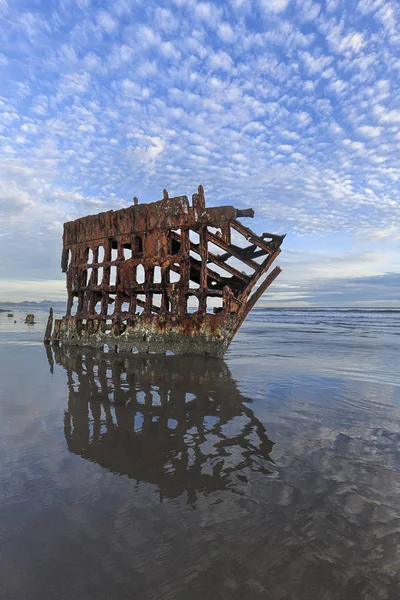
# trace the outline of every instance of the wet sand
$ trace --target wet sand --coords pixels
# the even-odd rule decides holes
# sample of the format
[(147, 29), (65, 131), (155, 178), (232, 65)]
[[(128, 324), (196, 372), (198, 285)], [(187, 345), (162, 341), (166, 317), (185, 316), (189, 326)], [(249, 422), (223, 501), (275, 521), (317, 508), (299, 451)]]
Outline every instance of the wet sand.
[(38, 312), (36, 326), (24, 325), (16, 311), (17, 324), (0, 314), (0, 545), (1, 599), (95, 599), (125, 598), (187, 600), (208, 598), (227, 599), (398, 599), (400, 591), (400, 516), (400, 379), (398, 364), (400, 337), (395, 327), (284, 323), (268, 323), (263, 313), (254, 314), (244, 325), (224, 361), (188, 357), (115, 355), (67, 348), (45, 348), (40, 342), (47, 314)]

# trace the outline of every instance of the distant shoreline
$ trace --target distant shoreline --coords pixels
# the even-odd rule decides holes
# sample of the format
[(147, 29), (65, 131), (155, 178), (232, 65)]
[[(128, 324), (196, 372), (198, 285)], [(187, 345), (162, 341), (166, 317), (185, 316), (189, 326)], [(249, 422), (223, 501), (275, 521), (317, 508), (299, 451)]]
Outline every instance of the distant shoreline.
[(0, 311), (5, 312), (10, 308), (19, 309), (33, 308), (34, 309), (48, 309), (52, 307), (56, 309), (66, 309), (66, 301), (54, 301), (47, 300), (39, 302), (32, 301), (14, 302), (0, 301)]

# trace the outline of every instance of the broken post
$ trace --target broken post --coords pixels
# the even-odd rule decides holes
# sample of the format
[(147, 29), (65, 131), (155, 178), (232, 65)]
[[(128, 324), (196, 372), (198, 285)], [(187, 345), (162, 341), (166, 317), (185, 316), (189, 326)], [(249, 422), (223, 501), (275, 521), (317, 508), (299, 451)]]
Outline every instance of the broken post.
[(46, 327), (44, 339), (44, 343), (46, 344), (50, 344), (51, 340), (52, 331), (53, 323), (53, 310), (54, 309), (50, 308), (49, 315)]

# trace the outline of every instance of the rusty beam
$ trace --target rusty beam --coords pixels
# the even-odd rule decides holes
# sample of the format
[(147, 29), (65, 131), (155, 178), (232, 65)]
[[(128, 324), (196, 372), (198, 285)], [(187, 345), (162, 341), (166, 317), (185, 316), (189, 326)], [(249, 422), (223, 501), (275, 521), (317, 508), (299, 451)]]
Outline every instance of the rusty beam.
[[(220, 257), (209, 251), (208, 252), (208, 262), (212, 262), (221, 268), (225, 270), (235, 277), (239, 278), (246, 283), (251, 279), (248, 275), (221, 261)], [(194, 251), (201, 256), (200, 251), (199, 245), (191, 241), (190, 242), (190, 249)], [(211, 277), (217, 279), (218, 275), (210, 269), (208, 269)], [(175, 233), (173, 238), (177, 239), (178, 237)]]
[(222, 239), (214, 235), (207, 231), (207, 239), (211, 242), (218, 246), (222, 249), (227, 253), (241, 261), (253, 269), (257, 269), (259, 265), (253, 261), (245, 257), (241, 251), (237, 250), (235, 246), (226, 244)]
[(252, 290), (264, 273), (266, 273), (273, 263), (277, 257), (279, 253), (276, 252), (270, 255), (267, 255), (266, 259), (260, 264), (258, 269), (253, 275), (248, 285), (239, 295), (239, 300), (244, 301), (246, 297), (248, 297)]
[(269, 244), (264, 241), (264, 239), (256, 234), (249, 228), (243, 225), (236, 220), (231, 222), (231, 226), (237, 231), (241, 234), (249, 241), (263, 249), (269, 253), (275, 252), (276, 248), (273, 247)]
[(277, 266), (273, 270), (260, 285), (257, 289), (252, 295), (247, 302), (243, 307), (241, 311), (241, 322), (237, 325), (232, 334), (232, 338), (236, 334), (242, 323), (250, 311), (263, 294), (281, 272), (281, 268)]

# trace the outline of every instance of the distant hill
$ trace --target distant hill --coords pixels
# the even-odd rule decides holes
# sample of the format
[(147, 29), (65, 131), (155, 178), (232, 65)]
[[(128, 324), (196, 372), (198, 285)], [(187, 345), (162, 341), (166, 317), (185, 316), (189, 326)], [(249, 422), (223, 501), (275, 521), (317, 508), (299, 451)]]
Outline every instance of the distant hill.
[(11, 302), (0, 302), (0, 309), (3, 312), (10, 307), (23, 309), (25, 308), (48, 309), (50, 308), (62, 310), (66, 308), (66, 302), (62, 301), (43, 300), (39, 302), (33, 301)]

